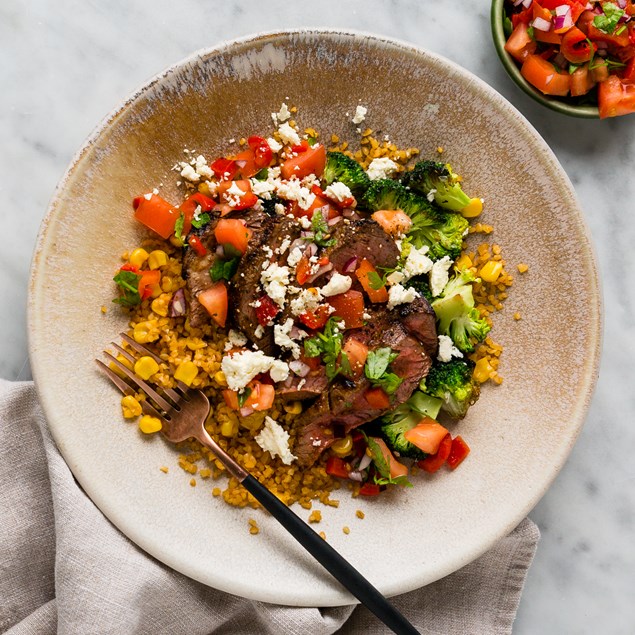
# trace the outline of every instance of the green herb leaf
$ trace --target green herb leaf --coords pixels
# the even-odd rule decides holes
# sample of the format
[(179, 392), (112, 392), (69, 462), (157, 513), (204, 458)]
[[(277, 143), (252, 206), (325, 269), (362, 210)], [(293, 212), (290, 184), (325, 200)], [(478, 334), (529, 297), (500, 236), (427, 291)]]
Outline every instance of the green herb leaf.
[(313, 212), (311, 223), (311, 228), (314, 235), (312, 241), (317, 245), (321, 247), (329, 247), (334, 245), (336, 241), (332, 238), (329, 238), (330, 229), (320, 210), (319, 209)]
[(209, 271), (211, 279), (215, 282), (222, 279), (229, 280), (235, 275), (239, 264), (240, 258), (236, 257), (229, 260), (224, 260), (220, 258), (216, 259)]
[(183, 240), (182, 234), (184, 226), (185, 217), (183, 212), (181, 212), (178, 218), (175, 223), (174, 234), (175, 232), (175, 237), (179, 240)]
[(318, 142), (317, 138), (313, 137), (309, 137), (307, 140), (309, 146), (312, 147)]
[(254, 178), (261, 181), (267, 180), (268, 176), (268, 168), (262, 168), (260, 171), (255, 174)]
[(320, 356), (322, 350), (320, 345), (320, 341), (318, 337), (315, 337), (304, 340), (304, 348), (306, 357), (312, 358)]
[(535, 30), (533, 26), (529, 26), (527, 29), (527, 33), (531, 39), (535, 41)]
[[(343, 335), (339, 327), (340, 317), (330, 317), (325, 326), (323, 332), (311, 338), (304, 340), (304, 349), (307, 357), (314, 357), (321, 356), (326, 366), (326, 375), (329, 381), (332, 381), (339, 373), (345, 371), (340, 358), (340, 354), (342, 350)], [(347, 357), (345, 363), (350, 370), (350, 364)]]
[(378, 477), (375, 474), (374, 481), (377, 485), (396, 485), (408, 487), (413, 487), (412, 483), (410, 483), (405, 475), (400, 476), (395, 478), (390, 478)]
[(395, 478), (391, 478), (390, 473), (390, 465), (384, 456), (378, 443), (371, 437), (366, 436), (366, 441), (374, 464), (378, 474), (374, 474), (374, 482), (379, 485), (398, 485), (412, 487), (406, 476), (400, 476)]
[(242, 408), (247, 400), (250, 396), (252, 392), (252, 388), (246, 387), (243, 391), (238, 394), (237, 398), (239, 407)]
[(612, 2), (606, 2), (602, 4), (603, 14), (595, 16), (593, 20), (593, 25), (598, 29), (608, 34), (613, 34), (617, 26), (620, 19), (625, 15), (625, 11)]
[(131, 271), (119, 271), (113, 278), (114, 282), (120, 287), (122, 294), (113, 300), (113, 302), (127, 307), (135, 306), (141, 304), (141, 298), (138, 289), (141, 278), (141, 275)]
[(580, 66), (575, 64), (570, 63), (568, 69), (569, 74), (573, 74)]
[(371, 289), (378, 290), (385, 286), (385, 282), (379, 275), (376, 271), (370, 271), (367, 275), (368, 282)]
[[(210, 215), (207, 213), (203, 213), (198, 215), (198, 217), (193, 217), (191, 223), (194, 228), (199, 229), (203, 227), (209, 223), (211, 219)], [(182, 226), (181, 229), (182, 232)]]
[(394, 394), (403, 380), (397, 375), (389, 371), (389, 366), (398, 355), (389, 347), (382, 347), (373, 351), (369, 351), (364, 370), (365, 375), (373, 385), (382, 387), (388, 395)]
[(513, 24), (511, 20), (508, 16), (504, 15), (506, 16), (503, 19), (503, 29), (505, 34), (507, 38), (510, 36), (513, 31)]

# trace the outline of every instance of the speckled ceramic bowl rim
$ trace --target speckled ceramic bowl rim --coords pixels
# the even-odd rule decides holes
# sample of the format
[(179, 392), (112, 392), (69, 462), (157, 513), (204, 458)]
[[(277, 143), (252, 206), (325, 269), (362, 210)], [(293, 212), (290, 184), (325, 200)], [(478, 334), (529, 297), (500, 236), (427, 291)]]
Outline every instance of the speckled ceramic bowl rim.
[(490, 17), (492, 37), (496, 51), (505, 69), (517, 86), (536, 101), (550, 109), (558, 113), (579, 118), (599, 119), (599, 112), (597, 106), (576, 106), (555, 98), (551, 98), (541, 93), (526, 81), (514, 59), (507, 52), (504, 47), (507, 38), (504, 33), (502, 16), (505, 0), (492, 0)]
[[(401, 50), (404, 55), (417, 56), (424, 54), (434, 62), (446, 65), (459, 74), (475, 82), (488, 100), (522, 123), (534, 137), (542, 152), (542, 159), (561, 179), (577, 221), (589, 244), (589, 251), (585, 254), (597, 289), (598, 318), (594, 329), (595, 337), (588, 344), (587, 369), (580, 383), (579, 398), (564, 441), (550, 458), (549, 467), (544, 470), (544, 479), (505, 525), (500, 526), (495, 535), (490, 535), (438, 568), (433, 577), (400, 579), (392, 584), (388, 596), (407, 592), (452, 573), (476, 559), (517, 526), (543, 496), (563, 466), (583, 425), (597, 379), (602, 339), (602, 321), (601, 292), (598, 274), (597, 262), (590, 238), (590, 232), (585, 222), (569, 179), (548, 146), (529, 122), (503, 97), (487, 84), (450, 60), (406, 42), (383, 36), (359, 31), (307, 27), (282, 31), (270, 31), (222, 42), (213, 47), (199, 50), (154, 76), (106, 115), (77, 152), (55, 190), (39, 232), (32, 262), (29, 290), (28, 315), (29, 349), (35, 384), (53, 437), (64, 457), (62, 423), (56, 416), (55, 408), (56, 394), (48, 389), (46, 379), (40, 367), (36, 338), (38, 306), (42, 301), (37, 285), (37, 278), (47, 256), (47, 234), (67, 184), (96, 139), (141, 95), (183, 66), (211, 55), (229, 51), (236, 45), (256, 44), (282, 37), (304, 36), (345, 37), (366, 40)], [(123, 522), (118, 518), (117, 505), (110, 506), (95, 492), (89, 479), (79, 480), (80, 484), (95, 504), (120, 530), (151, 555), (184, 574), (226, 591), (254, 599), (262, 599), (236, 585), (229, 588), (217, 581), (213, 584), (192, 574), (186, 563), (167, 555), (150, 540), (145, 539), (142, 531)], [(349, 604), (355, 599), (337, 587), (327, 595), (316, 595), (308, 602), (283, 597), (284, 603), (302, 606), (335, 606)], [(76, 465), (65, 456), (71, 471), (76, 472)]]

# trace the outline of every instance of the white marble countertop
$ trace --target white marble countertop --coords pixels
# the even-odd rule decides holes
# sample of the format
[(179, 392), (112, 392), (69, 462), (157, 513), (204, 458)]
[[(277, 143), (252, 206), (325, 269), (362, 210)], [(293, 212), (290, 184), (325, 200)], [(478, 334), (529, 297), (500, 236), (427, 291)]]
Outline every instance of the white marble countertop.
[(631, 453), (635, 451), (635, 248), (635, 115), (605, 122), (570, 119), (539, 107), (510, 82), (497, 58), (489, 34), (489, 3), (453, 3), (369, 0), (346, 2), (326, 0), (310, 7), (276, 0), (237, 0), (225, 3), (118, 0), (102, 3), (73, 0), (33, 0), (23, 3), (0, 3), (0, 193), (3, 203), (0, 209), (0, 376), (9, 379), (29, 379), (25, 309), (31, 255), (39, 225), (56, 184), (82, 140), (111, 108), (155, 73), (197, 49), (257, 31), (306, 26), (350, 28), (402, 39), (448, 57), (483, 79), (515, 104), (546, 139), (574, 184), (594, 238), (603, 279), (605, 306), (604, 350), (600, 378), (586, 425), (562, 473), (531, 515), (541, 528), (542, 540), (528, 578), (515, 626), (515, 634), (634, 633), (635, 625), (635, 463)]

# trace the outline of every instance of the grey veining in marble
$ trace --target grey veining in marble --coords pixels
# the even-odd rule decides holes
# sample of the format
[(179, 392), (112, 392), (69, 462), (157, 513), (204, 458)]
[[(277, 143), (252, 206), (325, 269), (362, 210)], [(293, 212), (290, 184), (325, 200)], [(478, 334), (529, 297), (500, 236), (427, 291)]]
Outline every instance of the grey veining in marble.
[[(605, 337), (600, 378), (587, 423), (561, 475), (531, 515), (541, 528), (542, 540), (523, 595), (515, 628), (518, 635), (577, 633), (625, 634), (635, 632), (635, 369), (635, 169), (635, 116), (604, 122), (569, 119), (539, 107), (513, 85), (499, 63), (489, 37), (488, 3), (436, 3), (411, 0), (337, 2), (329, 0), (310, 6), (273, 0), (239, 0), (223, 3), (123, 0), (104, 2), (32, 0), (26, 3), (0, 3), (0, 232), (0, 376), (10, 379), (28, 379), (25, 310), (29, 264), (38, 228), (50, 198), (72, 155), (95, 125), (118, 102), (155, 73), (197, 49), (257, 31), (306, 26), (352, 28), (398, 38), (440, 53), (478, 75), (516, 105), (545, 138), (573, 181), (595, 241), (603, 279), (605, 304)], [(536, 416), (549, 417), (548, 404), (538, 404)], [(79, 285), (88, 273), (78, 272)]]

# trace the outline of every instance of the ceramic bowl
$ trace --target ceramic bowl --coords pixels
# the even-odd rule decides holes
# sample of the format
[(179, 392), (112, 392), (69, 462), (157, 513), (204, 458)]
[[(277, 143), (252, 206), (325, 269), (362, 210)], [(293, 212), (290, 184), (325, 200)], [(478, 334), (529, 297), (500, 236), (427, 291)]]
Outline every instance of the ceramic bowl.
[[(524, 261), (530, 271), (517, 277), (504, 310), (496, 315), (492, 338), (503, 345), (502, 386), (484, 386), (480, 400), (452, 431), (468, 440), (472, 453), (456, 471), (416, 475), (413, 488), (395, 489), (374, 499), (352, 499), (345, 488), (338, 493), (339, 508), (325, 507), (319, 528), (333, 545), (387, 595), (399, 594), (432, 582), (471, 562), (514, 528), (541, 498), (567, 458), (584, 420), (597, 373), (600, 345), (601, 311), (597, 269), (589, 237), (572, 186), (547, 144), (513, 107), (485, 83), (448, 60), (408, 44), (360, 33), (305, 30), (257, 35), (198, 52), (161, 73), (125, 101), (102, 122), (79, 151), (55, 193), (37, 243), (30, 286), (29, 320), (31, 361), (37, 388), (53, 435), (68, 465), (89, 497), (124, 534), (157, 559), (192, 578), (236, 595), (282, 604), (328, 606), (354, 601), (266, 514), (257, 510), (233, 508), (211, 495), (212, 483), (199, 479), (197, 488), (177, 465), (178, 451), (157, 435), (147, 439), (122, 418), (118, 394), (93, 361), (128, 324), (111, 300), (115, 292), (112, 281), (121, 253), (137, 245), (145, 235), (132, 216), (131, 198), (158, 186), (165, 199), (179, 201), (178, 174), (170, 169), (188, 147), (212, 159), (231, 148), (230, 138), (272, 133), (272, 114), (285, 102), (298, 108), (294, 117), (302, 128), (315, 127), (328, 139), (332, 133), (356, 146), (361, 138), (350, 118), (359, 103), (369, 108), (364, 124), (402, 147), (417, 146), (424, 157), (437, 157), (436, 147), (464, 179), (468, 192), (486, 199), (482, 221), (494, 225), (495, 235), (481, 238), (501, 244), (510, 271)], [(249, 535), (248, 518), (256, 518), (261, 530), (257, 536)], [(355, 516), (357, 508), (366, 512), (363, 521)], [(309, 511), (296, 509), (305, 520)]]
[(505, 8), (505, 0), (492, 0), (490, 17), (492, 37), (497, 54), (508, 74), (518, 87), (540, 104), (559, 113), (580, 118), (595, 119), (599, 118), (598, 106), (590, 105), (577, 105), (570, 99), (546, 95), (539, 91), (524, 78), (516, 61), (504, 48), (507, 38), (504, 28)]

